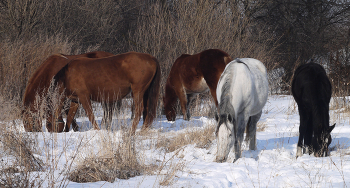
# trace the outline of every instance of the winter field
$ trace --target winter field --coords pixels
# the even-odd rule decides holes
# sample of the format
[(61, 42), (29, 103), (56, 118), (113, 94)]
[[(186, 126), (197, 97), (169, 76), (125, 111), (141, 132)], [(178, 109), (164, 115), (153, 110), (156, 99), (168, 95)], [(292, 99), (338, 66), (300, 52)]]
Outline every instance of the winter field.
[[(331, 150), (329, 157), (317, 158), (306, 154), (296, 159), (296, 146), (298, 138), (299, 118), (296, 104), (291, 96), (280, 96), (274, 95), (269, 97), (268, 101), (263, 110), (263, 114), (258, 124), (257, 141), (257, 151), (249, 151), (244, 144), (241, 158), (233, 164), (233, 154), (232, 150), (226, 163), (218, 163), (214, 162), (216, 155), (216, 140), (214, 134), (216, 123), (213, 118), (193, 116), (190, 121), (183, 121), (182, 116), (178, 116), (175, 122), (168, 122), (165, 117), (157, 118), (149, 132), (144, 134), (140, 134), (141, 120), (135, 137), (131, 138), (125, 135), (123, 130), (131, 124), (129, 110), (113, 118), (113, 131), (103, 130), (99, 131), (91, 130), (91, 125), (86, 117), (77, 118), (77, 122), (81, 127), (80, 132), (57, 133), (26, 133), (21, 129), (17, 133), (31, 138), (35, 143), (33, 149), (34, 157), (41, 160), (43, 170), (29, 172), (27, 176), (34, 186), (51, 187), (183, 187), (302, 187), (350, 187), (350, 116), (349, 107), (338, 105), (341, 100), (343, 105), (345, 98), (331, 101), (330, 124), (337, 123), (332, 133), (333, 140), (330, 146)], [(72, 181), (73, 172), (83, 175), (88, 167), (96, 166), (89, 173), (91, 178), (102, 175), (99, 169), (110, 168), (104, 171), (123, 173), (130, 169), (114, 171), (112, 166), (118, 163), (125, 163), (132, 162), (134, 158), (135, 164), (124, 165), (137, 170), (127, 172), (129, 179), (110, 178), (106, 181), (80, 183)], [(2, 164), (1, 168), (6, 169), (14, 163), (15, 157), (7, 152), (1, 152)], [(21, 120), (7, 123), (8, 128), (13, 128), (13, 124), (22, 125)], [(97, 113), (98, 124), (101, 122), (101, 113)], [(6, 179), (2, 173), (2, 181)], [(20, 177), (21, 172), (15, 174)], [(129, 143), (130, 139), (135, 142)]]

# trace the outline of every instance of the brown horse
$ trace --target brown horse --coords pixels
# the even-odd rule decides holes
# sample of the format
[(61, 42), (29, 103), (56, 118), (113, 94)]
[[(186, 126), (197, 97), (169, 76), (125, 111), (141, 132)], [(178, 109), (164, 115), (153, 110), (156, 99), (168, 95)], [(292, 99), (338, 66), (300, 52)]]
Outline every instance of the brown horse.
[[(132, 133), (135, 133), (136, 127), (139, 122), (141, 115), (143, 109), (143, 120), (144, 118), (143, 130), (147, 128), (153, 121), (156, 115), (156, 111), (160, 85), (160, 66), (156, 58), (148, 54), (133, 52), (126, 53), (109, 57), (96, 59), (80, 58), (73, 60), (58, 72), (54, 78), (60, 89), (60, 91), (64, 91), (66, 96), (74, 101), (79, 101), (85, 110), (90, 121), (95, 129), (99, 129), (94, 117), (91, 105), (91, 100), (108, 104), (112, 104), (116, 101), (121, 99), (132, 91), (135, 110), (135, 115), (132, 126)], [(71, 122), (74, 112), (70, 110), (67, 119), (67, 126)], [(57, 110), (55, 117), (59, 116), (59, 110)]]
[(232, 59), (226, 52), (216, 49), (209, 49), (194, 55), (183, 54), (178, 58), (176, 60), (172, 67), (167, 80), (165, 91), (165, 95), (163, 99), (166, 116), (169, 121), (174, 121), (176, 117), (176, 111), (175, 107), (177, 98), (179, 98), (184, 120), (190, 120), (190, 114), (188, 106), (195, 95), (205, 92), (209, 89), (217, 107), (218, 104), (216, 94), (216, 87), (222, 72), (224, 71), (225, 67)]
[[(93, 58), (99, 58), (103, 57), (112, 56), (113, 54), (106, 52), (98, 51), (77, 55), (68, 55), (56, 54), (51, 56), (44, 61), (30, 78), (27, 85), (23, 99), (24, 110), (22, 111), (23, 117), (24, 127), (26, 131), (41, 131), (41, 123), (39, 119), (35, 114), (37, 114), (39, 109), (37, 105), (41, 102), (35, 97), (38, 95), (43, 96), (47, 96), (51, 81), (54, 76), (70, 61), (74, 59), (82, 57)], [(49, 132), (53, 131), (51, 123), (51, 118), (47, 118), (46, 126)], [(64, 126), (60, 125), (56, 131), (62, 132)], [(75, 121), (73, 121), (73, 129), (77, 131), (77, 125)], [(51, 117), (51, 113), (48, 111), (48, 117)], [(59, 121), (63, 122), (61, 115)], [(72, 106), (77, 106), (73, 104)]]

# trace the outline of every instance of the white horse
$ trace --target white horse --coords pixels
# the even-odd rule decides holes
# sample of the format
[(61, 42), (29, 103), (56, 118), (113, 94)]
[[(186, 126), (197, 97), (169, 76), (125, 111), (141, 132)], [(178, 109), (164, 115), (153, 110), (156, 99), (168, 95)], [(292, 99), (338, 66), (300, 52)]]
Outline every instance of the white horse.
[(216, 92), (219, 105), (219, 116), (215, 116), (218, 123), (216, 131), (217, 137), (217, 151), (216, 162), (222, 162), (226, 161), (231, 148), (234, 144), (235, 154), (235, 158), (234, 162), (241, 157), (241, 145), (243, 141), (244, 132), (247, 125), (247, 130), (246, 141), (249, 142), (249, 150), (256, 150), (256, 125), (262, 114), (262, 109), (267, 101), (268, 93), (268, 87), (267, 72), (263, 63), (258, 60), (250, 58), (243, 58), (239, 59), (235, 59), (227, 65), (219, 80)]

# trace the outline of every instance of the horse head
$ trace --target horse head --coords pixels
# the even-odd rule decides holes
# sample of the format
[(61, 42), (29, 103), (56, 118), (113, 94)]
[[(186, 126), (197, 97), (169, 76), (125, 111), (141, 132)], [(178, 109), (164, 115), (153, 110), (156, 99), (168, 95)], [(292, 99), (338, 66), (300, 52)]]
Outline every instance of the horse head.
[(169, 94), (163, 97), (163, 101), (165, 114), (168, 121), (175, 121), (176, 117), (176, 110), (175, 105), (176, 99), (171, 99), (173, 98), (169, 97)]
[(313, 139), (313, 145), (314, 155), (317, 157), (329, 156), (329, 145), (330, 145), (332, 141), (331, 132), (334, 128), (335, 127), (335, 123), (334, 125), (330, 126), (326, 129), (323, 132), (320, 136)]
[(235, 140), (234, 129), (235, 120), (232, 116), (231, 114), (222, 114), (219, 116), (216, 115), (216, 120), (218, 121), (218, 125), (216, 130), (217, 140), (217, 153), (216, 162), (225, 162), (227, 159), (230, 149), (232, 146)]

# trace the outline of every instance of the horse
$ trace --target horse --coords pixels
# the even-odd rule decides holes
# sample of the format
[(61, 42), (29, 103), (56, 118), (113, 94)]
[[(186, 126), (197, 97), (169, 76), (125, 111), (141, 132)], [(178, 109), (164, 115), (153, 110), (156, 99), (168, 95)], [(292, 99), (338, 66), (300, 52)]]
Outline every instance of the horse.
[(216, 92), (216, 87), (221, 74), (225, 68), (225, 66), (233, 59), (225, 52), (218, 49), (209, 49), (193, 55), (184, 54), (177, 58), (170, 71), (165, 88), (165, 94), (163, 100), (165, 113), (168, 121), (175, 121), (176, 115), (176, 103), (178, 98), (180, 102), (184, 120), (190, 120), (190, 114), (189, 105), (192, 99), (198, 94), (203, 93), (209, 90), (217, 107)]
[(312, 154), (313, 151), (316, 157), (324, 156), (328, 156), (329, 152), (328, 148), (332, 140), (331, 135), (331, 131), (334, 129), (335, 125), (329, 127), (329, 105), (332, 93), (332, 87), (325, 70), (322, 66), (312, 61), (308, 63), (300, 66), (295, 70), (291, 88), (293, 96), (297, 104), (300, 118), (299, 135), (296, 157), (302, 156), (302, 153), (307, 153)]
[[(37, 69), (30, 78), (26, 87), (23, 99), (23, 105), (24, 109), (22, 112), (23, 121), (25, 130), (29, 132), (36, 131), (41, 131), (41, 124), (40, 120), (36, 116), (39, 110), (37, 104), (41, 102), (36, 100), (38, 100), (37, 95), (47, 96), (50, 85), (52, 79), (57, 73), (60, 70), (70, 61), (74, 59), (82, 57), (93, 58), (98, 58), (105, 57), (113, 55), (113, 54), (107, 52), (99, 51), (96, 51), (78, 55), (68, 55), (58, 54), (52, 55), (45, 60)], [(46, 121), (47, 121), (46, 126), (49, 132), (57, 131), (60, 132), (62, 131), (64, 126), (60, 125), (57, 130), (53, 130), (52, 127), (51, 118), (47, 118)], [(77, 131), (77, 125), (75, 121), (73, 121), (73, 129)], [(64, 122), (63, 121), (61, 116), (58, 118), (60, 122)], [(50, 111), (48, 113), (48, 117), (52, 117)]]
[[(143, 109), (143, 118), (144, 120), (142, 130), (147, 129), (156, 116), (156, 111), (159, 94), (161, 72), (159, 63), (157, 59), (149, 54), (134, 52), (129, 52), (113, 56), (98, 59), (78, 58), (73, 60), (59, 71), (55, 76), (55, 84), (64, 95), (74, 101), (79, 101), (82, 105), (94, 129), (99, 130), (99, 127), (96, 122), (93, 113), (91, 105), (91, 100), (104, 103), (111, 104), (123, 98), (132, 91), (134, 107), (134, 118), (131, 131), (134, 135), (141, 116), (141, 112)], [(71, 122), (74, 112), (69, 111), (72, 115), (67, 115), (67, 126)], [(60, 107), (55, 113), (55, 117), (59, 116)]]
[(249, 150), (256, 150), (256, 125), (261, 116), (263, 108), (268, 98), (268, 87), (267, 72), (263, 63), (258, 60), (250, 58), (242, 58), (234, 60), (227, 65), (219, 80), (217, 90), (216, 88), (217, 99), (219, 102), (219, 115), (216, 115), (216, 121), (218, 122), (216, 130), (217, 140), (217, 151), (216, 162), (222, 162), (226, 161), (231, 148), (234, 144), (235, 159), (234, 162), (241, 157), (241, 146), (245, 129), (247, 129), (246, 140), (249, 145)]

